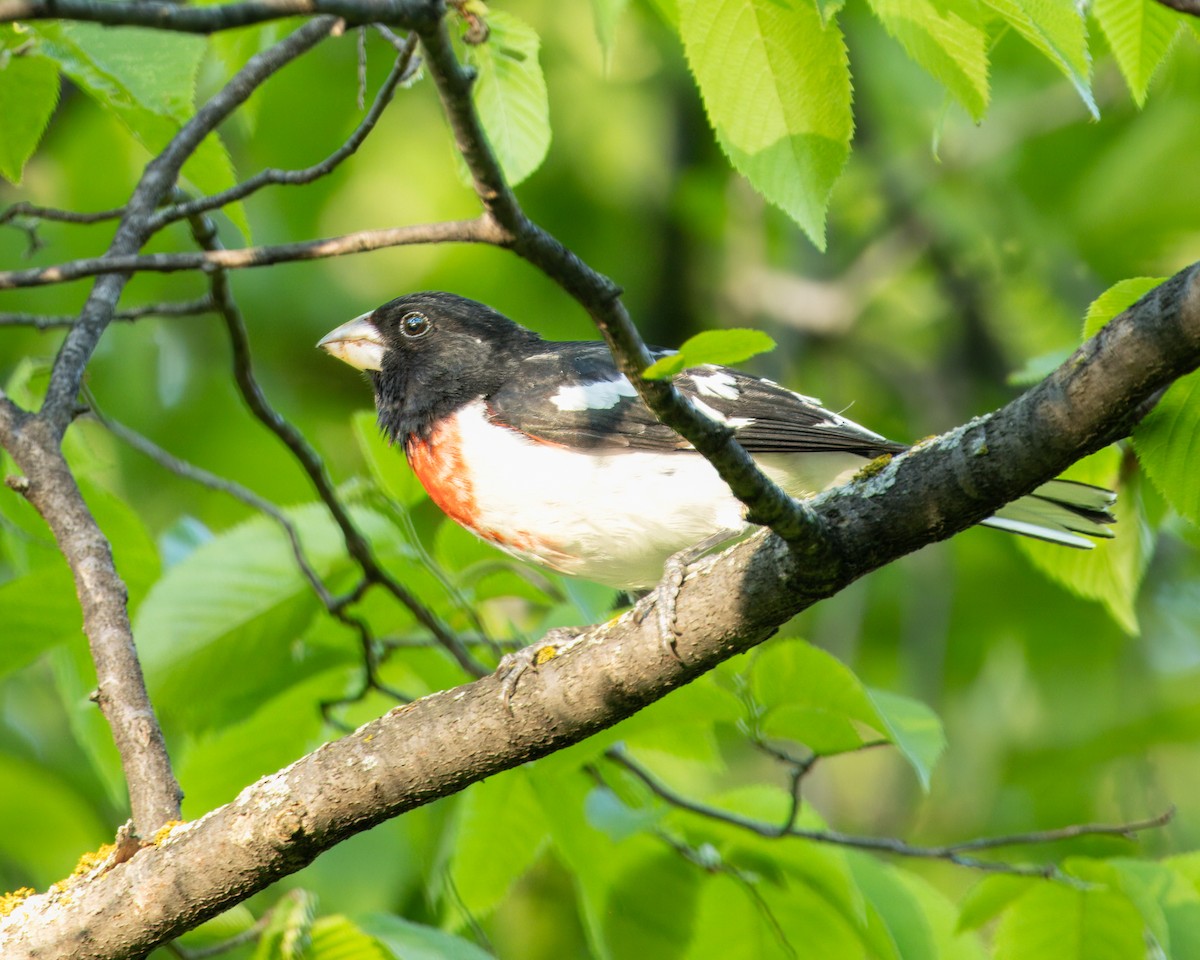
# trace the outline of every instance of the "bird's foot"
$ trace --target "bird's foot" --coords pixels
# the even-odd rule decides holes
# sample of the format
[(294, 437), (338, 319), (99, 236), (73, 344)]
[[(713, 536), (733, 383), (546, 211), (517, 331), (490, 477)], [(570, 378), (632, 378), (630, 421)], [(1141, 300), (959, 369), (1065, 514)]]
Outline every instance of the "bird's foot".
[[(688, 566), (718, 546), (738, 536), (739, 531), (721, 530), (699, 542), (669, 557), (664, 565), (663, 575), (656, 589), (647, 597), (645, 603), (654, 605), (660, 644), (665, 654), (679, 661), (676, 643), (680, 635), (677, 625), (677, 601), (687, 573)], [(650, 608), (639, 603), (635, 610), (635, 619), (640, 623)]]
[(536, 642), (502, 657), (495, 674), (501, 681), (501, 698), (508, 711), (512, 713), (511, 699), (522, 676), (531, 669), (535, 671), (544, 664), (558, 657), (578, 641), (586, 628), (577, 627), (559, 627), (549, 631)]

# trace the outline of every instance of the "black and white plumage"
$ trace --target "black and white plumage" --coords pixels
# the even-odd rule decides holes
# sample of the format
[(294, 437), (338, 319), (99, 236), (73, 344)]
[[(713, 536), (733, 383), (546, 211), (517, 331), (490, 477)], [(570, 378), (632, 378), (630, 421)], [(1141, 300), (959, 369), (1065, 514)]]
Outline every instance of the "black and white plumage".
[[(556, 570), (625, 589), (647, 588), (658, 582), (667, 558), (700, 542), (748, 530), (743, 508), (710, 464), (644, 406), (601, 342), (548, 342), (481, 303), (445, 293), (420, 293), (400, 297), (335, 329), (320, 341), (321, 348), (371, 375), (382, 430), (403, 447), (412, 468), (432, 499), (455, 521), (515, 555)], [(723, 367), (706, 366), (685, 370), (674, 383), (702, 414), (727, 425), (768, 476), (794, 497), (804, 498), (849, 478), (871, 459), (907, 449), (775, 383)], [(1112, 492), (1058, 479), (1002, 509), (984, 524), (1074, 547), (1092, 548), (1090, 537), (1110, 537)]]

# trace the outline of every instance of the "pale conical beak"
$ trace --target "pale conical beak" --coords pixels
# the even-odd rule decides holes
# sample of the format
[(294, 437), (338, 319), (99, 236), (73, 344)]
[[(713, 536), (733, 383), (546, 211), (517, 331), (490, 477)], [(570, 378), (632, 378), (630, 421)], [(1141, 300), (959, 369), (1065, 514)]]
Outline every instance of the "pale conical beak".
[(369, 313), (355, 318), (333, 330), (318, 341), (317, 346), (339, 359), (360, 370), (381, 370), (385, 347), (379, 331), (369, 319), (373, 315)]

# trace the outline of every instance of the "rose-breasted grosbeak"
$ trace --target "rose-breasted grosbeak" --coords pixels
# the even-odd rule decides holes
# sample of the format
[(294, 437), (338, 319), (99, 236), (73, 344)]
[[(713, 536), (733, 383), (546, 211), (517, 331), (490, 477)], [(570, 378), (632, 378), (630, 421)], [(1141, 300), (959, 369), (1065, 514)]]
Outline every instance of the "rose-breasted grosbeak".
[[(744, 509), (712, 467), (687, 441), (658, 421), (618, 370), (603, 342), (549, 342), (483, 304), (450, 294), (433, 292), (402, 296), (331, 331), (318, 346), (371, 375), (380, 425), (391, 441), (401, 443), (412, 469), (432, 499), (456, 522), (514, 555), (563, 573), (626, 589), (645, 589), (658, 582), (668, 558), (700, 542), (709, 546), (747, 531)], [(872, 458), (907, 449), (778, 384), (724, 367), (708, 365), (685, 370), (674, 383), (702, 414), (728, 426), (769, 477), (793, 497), (803, 498), (849, 478)], [(1113, 492), (1081, 483), (1054, 479), (984, 520), (983, 524), (1073, 547), (1092, 548), (1090, 537), (1111, 537)]]

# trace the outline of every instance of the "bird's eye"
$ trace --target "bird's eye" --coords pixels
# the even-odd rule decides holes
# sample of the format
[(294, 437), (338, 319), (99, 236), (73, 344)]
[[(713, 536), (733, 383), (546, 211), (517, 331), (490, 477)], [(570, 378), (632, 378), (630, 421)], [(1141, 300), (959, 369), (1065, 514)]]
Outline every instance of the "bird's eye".
[(418, 312), (412, 312), (405, 315), (400, 322), (400, 330), (405, 337), (412, 338), (419, 338), (428, 333), (432, 325), (427, 316)]

